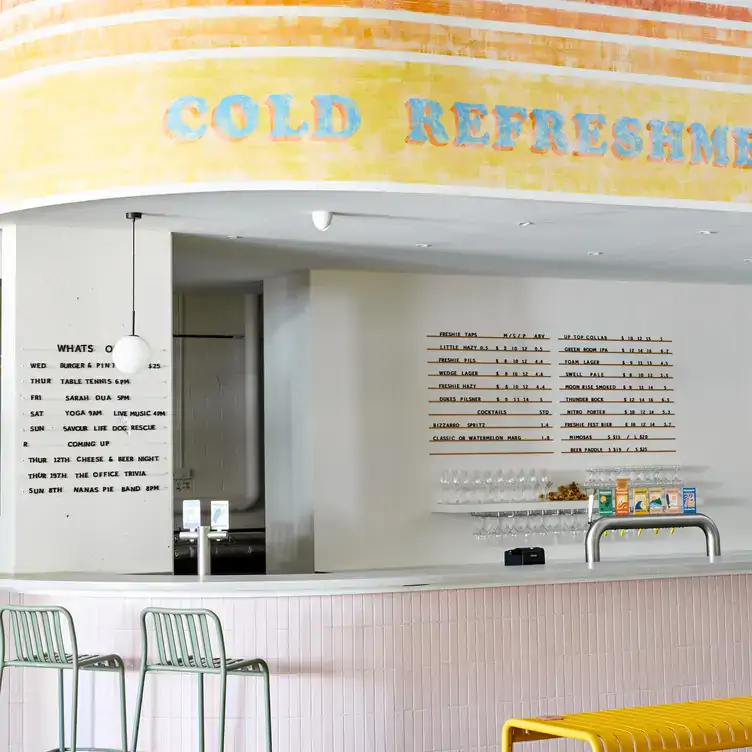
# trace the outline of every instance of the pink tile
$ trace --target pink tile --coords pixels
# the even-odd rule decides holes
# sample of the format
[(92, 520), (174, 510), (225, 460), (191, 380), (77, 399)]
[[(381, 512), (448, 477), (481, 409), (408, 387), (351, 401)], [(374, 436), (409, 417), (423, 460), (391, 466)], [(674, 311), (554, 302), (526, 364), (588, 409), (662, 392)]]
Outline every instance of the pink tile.
[[(265, 656), (273, 666), (274, 735), (279, 752), (295, 752), (308, 742), (312, 752), (415, 752), (490, 752), (497, 748), (500, 724), (511, 714), (538, 714), (752, 693), (752, 652), (750, 648), (752, 576), (688, 579), (329, 597), (204, 601), (223, 616), (229, 654)], [(43, 677), (10, 672), (0, 702), (0, 745), (10, 750), (54, 745), (54, 722), (44, 708), (55, 697), (44, 689)], [(191, 681), (160, 676), (147, 690), (143, 727), (144, 747), (174, 752), (195, 743), (195, 702)], [(120, 649), (135, 666), (138, 654), (137, 615), (149, 600), (62, 598), (78, 620), (82, 646)], [(259, 683), (233, 681), (228, 706), (228, 749), (248, 749), (263, 738)], [(96, 723), (106, 735), (114, 719), (113, 688), (103, 682), (95, 697)], [(207, 682), (207, 717), (213, 730), (216, 723), (216, 683)], [(129, 696), (133, 696), (135, 673), (129, 671)], [(563, 745), (551, 745), (552, 752), (564, 752)]]

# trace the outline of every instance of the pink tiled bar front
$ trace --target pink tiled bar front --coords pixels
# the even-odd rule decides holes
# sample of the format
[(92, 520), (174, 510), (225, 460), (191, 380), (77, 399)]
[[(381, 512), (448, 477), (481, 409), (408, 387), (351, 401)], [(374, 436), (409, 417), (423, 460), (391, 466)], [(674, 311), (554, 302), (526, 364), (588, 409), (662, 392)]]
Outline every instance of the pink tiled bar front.
[[(138, 616), (147, 605), (212, 608), (224, 623), (229, 656), (266, 658), (271, 668), (275, 752), (488, 752), (498, 749), (500, 727), (506, 718), (748, 694), (752, 693), (752, 656), (750, 650), (752, 574), (711, 577), (334, 596), (189, 600), (112, 597), (60, 597), (56, 602), (74, 613), (82, 651), (117, 651), (129, 664), (129, 716), (132, 709), (139, 652)], [(148, 682), (140, 750), (178, 752), (195, 749), (195, 695), (191, 679), (161, 675)], [(54, 674), (27, 672), (3, 691), (4, 713), (22, 714), (8, 741), (11, 752), (55, 747)], [(229, 683), (228, 750), (235, 752), (262, 749), (260, 687), (252, 680), (234, 679)], [(115, 681), (100, 675), (83, 686), (81, 743), (115, 744)], [(208, 734), (216, 729), (216, 692), (210, 679)], [(24, 602), (38, 604), (51, 599), (25, 596)], [(0, 739), (9, 735), (3, 723)]]

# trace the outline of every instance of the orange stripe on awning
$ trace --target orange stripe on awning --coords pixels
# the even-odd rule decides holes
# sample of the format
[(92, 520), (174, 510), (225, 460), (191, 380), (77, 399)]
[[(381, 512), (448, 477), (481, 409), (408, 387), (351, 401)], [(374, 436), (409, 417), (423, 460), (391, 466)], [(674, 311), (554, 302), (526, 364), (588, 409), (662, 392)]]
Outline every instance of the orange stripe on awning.
[(9, 39), (16, 35), (68, 23), (100, 18), (104, 19), (124, 13), (192, 8), (299, 7), (342, 8), (392, 10), (501, 22), (531, 24), (563, 29), (573, 29), (659, 39), (716, 44), (738, 47), (751, 47), (752, 33), (740, 30), (620, 17), (476, 0), (143, 0), (135, 6), (131, 0), (77, 0), (4, 20), (0, 12), (0, 39)]
[(363, 19), (302, 17), (292, 18), (270, 17), (155, 21), (85, 30), (22, 44), (0, 54), (0, 78), (57, 64), (130, 54), (186, 50), (249, 47), (341, 47), (350, 49), (395, 51), (520, 62), (733, 83), (749, 83), (752, 79), (752, 59), (720, 54), (705, 54), (536, 35), (527, 35), (440, 25)]
[(589, 4), (625, 8), (631, 10), (635, 10), (666, 13), (748, 22), (752, 21), (752, 9), (720, 3), (706, 3), (693, 0), (580, 0)]

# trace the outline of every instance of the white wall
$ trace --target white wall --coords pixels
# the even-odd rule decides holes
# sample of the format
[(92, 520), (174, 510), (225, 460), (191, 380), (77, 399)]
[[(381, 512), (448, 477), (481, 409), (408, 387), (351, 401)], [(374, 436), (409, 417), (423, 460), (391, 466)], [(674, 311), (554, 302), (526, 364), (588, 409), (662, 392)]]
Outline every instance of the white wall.
[[(681, 464), (707, 504), (705, 510), (719, 523), (725, 550), (747, 550), (752, 532), (752, 502), (749, 496), (747, 427), (752, 420), (752, 392), (748, 384), (752, 355), (752, 343), (745, 334), (752, 317), (752, 288), (739, 286), (688, 285), (314, 271), (311, 284), (309, 322), (313, 352), (313, 437), (311, 442), (315, 471), (315, 564), (323, 570), (499, 561), (504, 547), (520, 544), (519, 538), (493, 548), (474, 541), (472, 520), (428, 512), (442, 468), (523, 468), (545, 464), (557, 480), (585, 480), (584, 469), (592, 464), (613, 466), (615, 457), (567, 456), (559, 453), (543, 458), (429, 457), (425, 334), (448, 330), (542, 331), (558, 337), (573, 332), (652, 333), (674, 339), (677, 455), (628, 456), (628, 464)], [(604, 556), (703, 551), (699, 531), (683, 531), (681, 535), (607, 544)], [(548, 547), (549, 558), (582, 558), (580, 544)]]
[[(171, 234), (139, 230), (136, 294), (137, 330), (152, 346), (152, 367), (122, 383), (105, 348), (130, 331), (131, 291), (131, 237), (128, 223), (118, 230), (103, 230), (40, 226), (5, 226), (2, 235), (2, 493), (0, 513), (0, 566), (3, 571), (79, 571), (140, 572), (171, 571), (172, 565)], [(96, 447), (71, 448), (68, 441), (96, 441)], [(81, 345), (83, 351), (60, 353), (59, 345)], [(69, 415), (66, 410), (83, 409), (84, 415)], [(147, 477), (125, 476), (131, 472), (146, 472)], [(86, 383), (86, 378), (105, 380), (97, 384)], [(155, 461), (139, 460), (139, 456), (155, 457)], [(114, 473), (105, 479), (94, 473)], [(133, 412), (149, 413), (137, 418)], [(128, 412), (124, 419), (115, 412)]]
[(267, 280), (264, 285), (264, 416), (266, 559), (268, 573), (308, 572), (313, 570), (314, 440), (318, 427), (313, 424), (316, 389), (311, 368), (313, 325), (310, 291), (310, 273), (306, 272)]
[(256, 357), (258, 347), (257, 296), (226, 292), (186, 294), (175, 297), (175, 331), (179, 334), (202, 335), (227, 335), (234, 338), (176, 338), (174, 348), (174, 393), (176, 412), (174, 426), (175, 468), (191, 473), (192, 489), (175, 493), (176, 514), (181, 514), (181, 500), (185, 498), (227, 499), (231, 502), (231, 526), (264, 526), (261, 508), (251, 512), (261, 497), (258, 448), (259, 419), (257, 393), (259, 372)]

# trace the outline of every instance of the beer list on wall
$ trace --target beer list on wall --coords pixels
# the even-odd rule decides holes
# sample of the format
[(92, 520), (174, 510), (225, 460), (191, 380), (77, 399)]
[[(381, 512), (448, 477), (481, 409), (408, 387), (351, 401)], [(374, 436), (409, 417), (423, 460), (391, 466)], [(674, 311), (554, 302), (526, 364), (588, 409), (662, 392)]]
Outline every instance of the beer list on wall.
[(466, 331), (427, 334), (427, 362), (429, 369), (429, 407), (431, 455), (524, 455), (553, 454), (553, 394), (551, 337), (538, 333), (529, 334), (508, 332), (497, 335)]
[(672, 341), (661, 337), (626, 335), (612, 336), (580, 334), (568, 334), (558, 338), (559, 365), (564, 369), (560, 384), (559, 399), (564, 453), (624, 454), (629, 453), (675, 453), (675, 413)]
[(169, 489), (168, 436), (169, 390), (165, 390), (166, 370), (159, 362), (150, 362), (147, 371), (134, 377), (121, 374), (111, 361), (111, 346), (87, 344), (58, 344), (50, 349), (29, 349), (22, 351), (22, 456), (25, 478), (21, 489), (28, 494), (111, 494), (118, 493), (149, 494)]
[(631, 335), (559, 334), (504, 332), (496, 334), (468, 331), (443, 331), (427, 335), (429, 453), (433, 456), (672, 453), (676, 452), (673, 347), (671, 340), (660, 336)]

